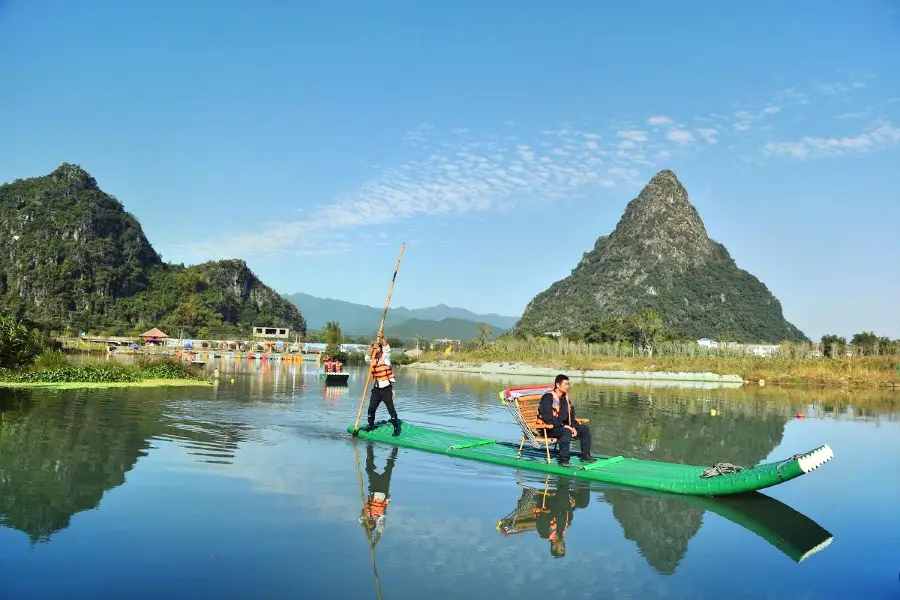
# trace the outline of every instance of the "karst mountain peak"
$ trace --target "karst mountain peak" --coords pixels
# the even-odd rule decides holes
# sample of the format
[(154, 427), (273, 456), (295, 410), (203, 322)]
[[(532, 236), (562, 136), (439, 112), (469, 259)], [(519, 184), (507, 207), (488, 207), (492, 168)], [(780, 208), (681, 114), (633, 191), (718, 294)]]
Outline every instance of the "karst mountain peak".
[(667, 262), (674, 268), (680, 270), (689, 265), (697, 265), (708, 261), (717, 251), (716, 245), (709, 237), (700, 215), (690, 201), (688, 193), (673, 171), (666, 169), (657, 173), (633, 200), (629, 202), (619, 222), (609, 237), (612, 246), (616, 247), (620, 241), (638, 252), (644, 262)]
[(628, 204), (613, 231), (600, 237), (567, 277), (558, 281), (532, 299), (515, 329), (523, 332), (584, 331), (594, 322), (605, 317), (622, 317), (651, 310), (659, 313), (665, 327), (687, 339), (709, 338), (754, 341), (806, 341), (806, 336), (784, 319), (780, 303), (762, 282), (736, 265), (724, 245), (710, 239), (699, 213), (690, 201), (689, 194), (673, 170), (665, 169), (656, 173)]

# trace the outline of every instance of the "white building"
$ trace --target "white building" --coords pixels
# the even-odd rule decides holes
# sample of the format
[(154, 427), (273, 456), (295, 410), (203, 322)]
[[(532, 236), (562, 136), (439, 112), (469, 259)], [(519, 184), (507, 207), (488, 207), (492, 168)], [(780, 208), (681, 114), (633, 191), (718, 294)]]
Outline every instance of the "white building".
[(253, 329), (253, 337), (255, 338), (259, 337), (266, 338), (277, 338), (284, 339), (288, 338), (290, 330), (289, 328), (273, 327), (255, 327)]

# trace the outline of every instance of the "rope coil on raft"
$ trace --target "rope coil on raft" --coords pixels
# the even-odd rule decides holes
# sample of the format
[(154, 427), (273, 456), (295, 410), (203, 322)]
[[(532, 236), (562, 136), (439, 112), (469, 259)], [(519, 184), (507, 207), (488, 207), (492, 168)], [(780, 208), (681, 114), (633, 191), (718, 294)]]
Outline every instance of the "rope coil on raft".
[(745, 468), (741, 466), (730, 464), (732, 463), (718, 463), (713, 467), (707, 469), (701, 474), (701, 478), (709, 478), (721, 475), (728, 474), (738, 473), (744, 470)]
[[(707, 469), (701, 474), (701, 478), (709, 478), (721, 475), (738, 473), (746, 469), (743, 467), (729, 463), (718, 463), (713, 467)], [(803, 453), (797, 453), (790, 457), (779, 462), (776, 467), (779, 478), (781, 478), (781, 470), (785, 465), (802, 457)]]

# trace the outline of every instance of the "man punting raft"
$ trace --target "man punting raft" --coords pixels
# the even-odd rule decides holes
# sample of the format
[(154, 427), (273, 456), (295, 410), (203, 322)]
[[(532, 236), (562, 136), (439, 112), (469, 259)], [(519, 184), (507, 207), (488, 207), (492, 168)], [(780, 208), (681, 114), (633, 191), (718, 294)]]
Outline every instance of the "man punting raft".
[(401, 425), (393, 401), (393, 386), (395, 378), (391, 365), (391, 348), (381, 331), (379, 330), (376, 343), (371, 346), (370, 353), (370, 371), (373, 382), (367, 416), (367, 426), (363, 427), (362, 431), (371, 431), (374, 427), (376, 412), (380, 404), (384, 403), (391, 418), (390, 421), (393, 426), (393, 437), (399, 436), (401, 432)]

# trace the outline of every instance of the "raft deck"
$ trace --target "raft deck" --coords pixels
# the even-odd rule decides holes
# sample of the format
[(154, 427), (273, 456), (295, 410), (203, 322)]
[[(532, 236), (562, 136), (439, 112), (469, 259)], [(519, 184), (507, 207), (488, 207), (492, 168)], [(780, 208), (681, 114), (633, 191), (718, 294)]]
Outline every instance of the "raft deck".
[[(733, 473), (721, 468), (652, 461), (616, 456), (595, 455), (596, 463), (582, 464), (577, 453), (573, 453), (568, 468), (546, 461), (544, 450), (525, 448), (518, 459), (519, 446), (515, 444), (419, 427), (406, 423), (401, 423), (401, 434), (394, 438), (392, 425), (387, 421), (380, 421), (372, 431), (359, 430), (356, 435), (361, 438), (382, 443), (483, 462), (573, 477), (580, 479), (681, 494), (709, 496), (718, 496), (750, 492), (777, 485), (812, 471), (833, 458), (833, 453), (829, 445), (823, 445), (811, 451), (782, 460), (743, 468)], [(348, 433), (355, 434), (352, 423), (347, 429)]]

